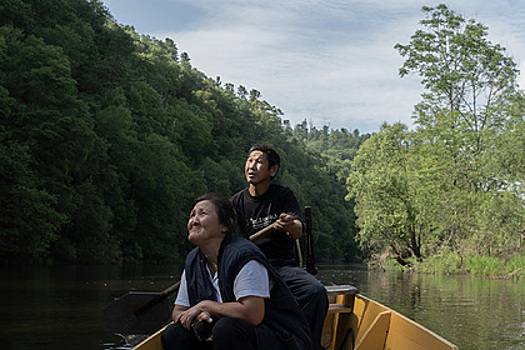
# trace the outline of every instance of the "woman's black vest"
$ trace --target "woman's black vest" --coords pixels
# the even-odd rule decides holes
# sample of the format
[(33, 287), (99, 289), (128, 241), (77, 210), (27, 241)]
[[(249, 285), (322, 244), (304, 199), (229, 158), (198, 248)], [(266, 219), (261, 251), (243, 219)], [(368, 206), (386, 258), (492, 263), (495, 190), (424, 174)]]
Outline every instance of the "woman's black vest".
[[(283, 342), (289, 344), (289, 349), (311, 349), (311, 342), (307, 320), (289, 289), (281, 279), (275, 269), (271, 267), (264, 255), (257, 246), (245, 238), (237, 237), (231, 238), (227, 237), (223, 241), (219, 252), (218, 263), (219, 286), (223, 302), (236, 302), (233, 287), (235, 278), (244, 265), (251, 260), (257, 260), (265, 266), (273, 283), (270, 293), (270, 298), (265, 300), (265, 315), (261, 324), (256, 327), (259, 338), (260, 349), (266, 349), (270, 347), (265, 345), (265, 340), (269, 331)], [(195, 248), (187, 256), (185, 268), (190, 305), (194, 305), (203, 300), (212, 300), (216, 301), (215, 292), (206, 270), (206, 258), (199, 248)]]

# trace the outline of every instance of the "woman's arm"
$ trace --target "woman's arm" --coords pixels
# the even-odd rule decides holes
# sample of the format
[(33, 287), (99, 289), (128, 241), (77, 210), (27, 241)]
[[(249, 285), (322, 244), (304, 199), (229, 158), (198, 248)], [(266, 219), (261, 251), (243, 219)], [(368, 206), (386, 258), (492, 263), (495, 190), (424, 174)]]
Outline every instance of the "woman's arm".
[(175, 323), (179, 321), (180, 317), (184, 311), (188, 310), (190, 308), (180, 305), (178, 305), (176, 304), (172, 312), (172, 318)]
[[(233, 290), (236, 298), (236, 302), (219, 303), (215, 301), (206, 300), (190, 307), (184, 307), (177, 304), (173, 312), (175, 322), (180, 322), (186, 329), (190, 329), (192, 324), (202, 320), (210, 322), (212, 321), (211, 315), (217, 318), (224, 317), (231, 317), (243, 320), (253, 325), (257, 325), (261, 323), (264, 317), (265, 311), (265, 298), (270, 297), (270, 283), (268, 273), (265, 267), (259, 262), (255, 260), (251, 260), (243, 266), (236, 277), (234, 283)], [(181, 304), (188, 305), (183, 299), (184, 294), (179, 291), (179, 295), (177, 299)]]
[(174, 310), (174, 321), (179, 321), (186, 329), (190, 328), (192, 324), (203, 319), (209, 321), (206, 317), (210, 315), (218, 317), (230, 317), (243, 320), (255, 326), (261, 323), (264, 317), (265, 307), (264, 299), (259, 297), (251, 296), (247, 296), (235, 302), (223, 303), (219, 303), (214, 301), (206, 300), (200, 302), (194, 306), (184, 310), (177, 305)]

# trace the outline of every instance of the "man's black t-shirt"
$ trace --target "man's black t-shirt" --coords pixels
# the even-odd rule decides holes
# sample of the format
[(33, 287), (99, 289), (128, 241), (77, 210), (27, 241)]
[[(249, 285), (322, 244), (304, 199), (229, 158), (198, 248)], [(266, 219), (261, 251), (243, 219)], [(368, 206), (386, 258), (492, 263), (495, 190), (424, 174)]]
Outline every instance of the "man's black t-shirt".
[[(293, 215), (298, 219), (302, 221), (302, 213), (298, 202), (292, 190), (285, 186), (277, 185), (272, 183), (267, 191), (262, 196), (251, 196), (247, 188), (239, 192), (232, 197), (231, 201), (237, 213), (237, 222), (238, 228), (242, 236), (248, 237), (265, 227), (276, 221), (281, 213), (285, 213)], [(253, 242), (261, 249), (268, 259), (284, 259), (286, 260), (294, 258), (294, 240), (289, 237), (287, 233), (275, 230)]]

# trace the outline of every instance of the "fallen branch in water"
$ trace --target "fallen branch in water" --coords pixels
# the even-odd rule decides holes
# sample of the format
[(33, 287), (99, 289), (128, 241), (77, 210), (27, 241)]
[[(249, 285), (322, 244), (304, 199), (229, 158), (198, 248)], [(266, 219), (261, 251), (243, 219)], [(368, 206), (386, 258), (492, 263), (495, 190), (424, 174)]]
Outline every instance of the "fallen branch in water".
[(514, 276), (515, 275), (517, 275), (517, 273), (525, 269), (525, 266), (524, 266), (520, 268), (519, 268), (516, 270), (504, 276), (506, 278), (510, 278)]
[(490, 277), (488, 278), (495, 279), (509, 279), (514, 277), (519, 278), (518, 276), (517, 276), (519, 272), (525, 269), (525, 266), (523, 266), (505, 275), (495, 276)]

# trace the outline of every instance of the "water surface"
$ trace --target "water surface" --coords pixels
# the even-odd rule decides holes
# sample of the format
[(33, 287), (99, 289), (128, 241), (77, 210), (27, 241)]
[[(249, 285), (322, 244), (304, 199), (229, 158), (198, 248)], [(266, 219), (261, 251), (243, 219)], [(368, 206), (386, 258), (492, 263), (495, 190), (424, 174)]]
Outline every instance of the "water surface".
[[(107, 348), (104, 343), (120, 343), (119, 339), (108, 330), (104, 323), (102, 309), (117, 297), (131, 290), (159, 292), (176, 282), (180, 275), (180, 266), (68, 266), (66, 267), (0, 268), (0, 297), (2, 301), (0, 316), (3, 325), (0, 329), (0, 349), (33, 350), (69, 349), (82, 350), (102, 350)], [(369, 271), (361, 265), (321, 266), (317, 277), (325, 284), (351, 284), (357, 286), (363, 294), (395, 310), (416, 321), (459, 346), (461, 350), (505, 349), (510, 350), (525, 349), (525, 282), (521, 280), (495, 280), (462, 276), (436, 276), (377, 271)]]
[(322, 269), (318, 277), (325, 283), (348, 283), (358, 286), (363, 294), (391, 308), (412, 319), (457, 345), (461, 350), (506, 349), (525, 349), (525, 281), (519, 280), (492, 279), (464, 276), (436, 276), (421, 274), (405, 273), (398, 271), (385, 272), (376, 270), (368, 271), (362, 267), (355, 265), (328, 268)]

